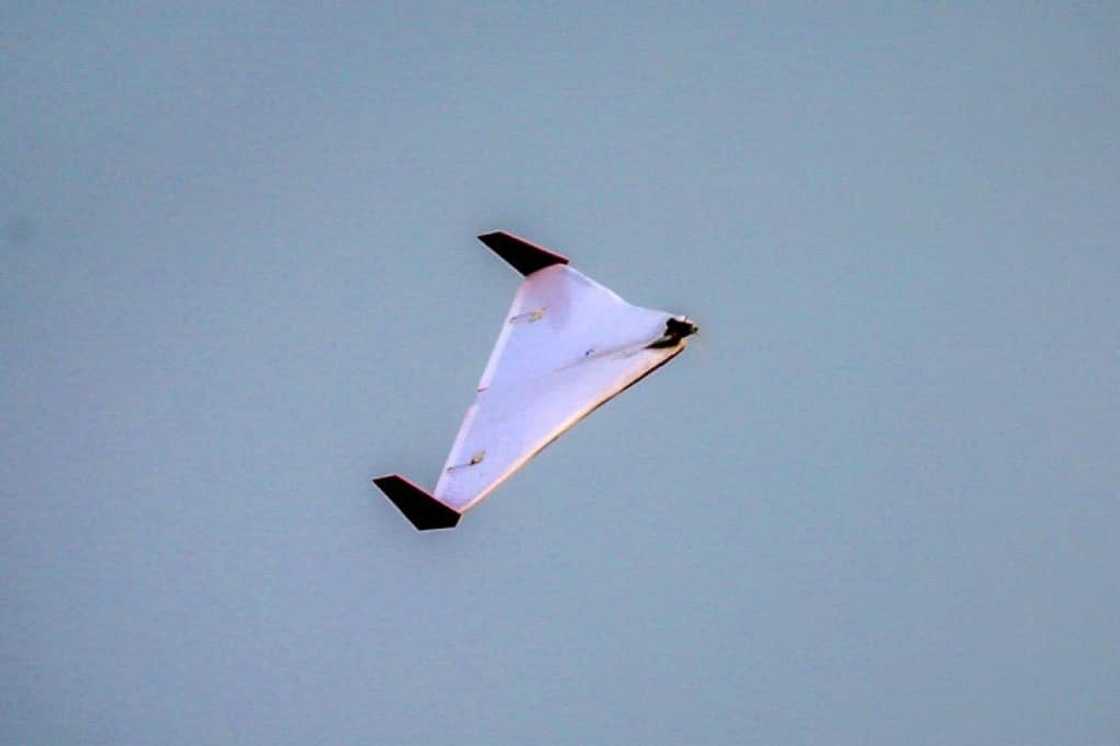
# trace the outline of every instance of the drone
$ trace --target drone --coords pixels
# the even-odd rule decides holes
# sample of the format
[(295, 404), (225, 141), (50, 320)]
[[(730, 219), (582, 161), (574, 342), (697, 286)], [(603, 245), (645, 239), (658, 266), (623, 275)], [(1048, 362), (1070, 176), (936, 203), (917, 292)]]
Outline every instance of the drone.
[(660, 368), (682, 352), (699, 327), (687, 317), (632, 305), (574, 268), (566, 257), (503, 230), (480, 235), (478, 239), (523, 276), (477, 388), (475, 400), (467, 410), (435, 488), (430, 493), (397, 473), (378, 477), (372, 481), (416, 528), (422, 531), (455, 528), (463, 514), (475, 506), (544, 448), (600, 406)]

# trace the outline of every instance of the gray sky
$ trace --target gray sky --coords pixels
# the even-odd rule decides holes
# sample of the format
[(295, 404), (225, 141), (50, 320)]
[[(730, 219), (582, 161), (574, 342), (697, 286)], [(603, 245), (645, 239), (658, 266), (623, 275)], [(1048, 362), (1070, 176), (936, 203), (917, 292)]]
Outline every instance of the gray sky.
[[(7, 3), (0, 26), (0, 381), (0, 568), (0, 742), (26, 744), (589, 743), (1106, 744), (1120, 739), (1120, 547), (1113, 541), (1120, 518), (1120, 200), (1120, 12), (1115, 4), (861, 5), (670, 4), (520, 3)], [(669, 366), (580, 424), (450, 532), (418, 535), (367, 481), (390, 470), (433, 484), (516, 286), (516, 277), (472, 237), (501, 227), (566, 253), (580, 269), (638, 304), (688, 313), (702, 324), (702, 340)]]

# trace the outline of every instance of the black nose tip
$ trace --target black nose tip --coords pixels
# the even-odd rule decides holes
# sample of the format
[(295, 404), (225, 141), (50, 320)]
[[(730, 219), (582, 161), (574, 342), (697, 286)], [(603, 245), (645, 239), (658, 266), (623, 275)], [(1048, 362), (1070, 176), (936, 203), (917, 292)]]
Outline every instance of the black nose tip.
[(679, 318), (671, 317), (666, 320), (665, 330), (663, 335), (649, 344), (648, 348), (655, 349), (678, 346), (684, 338), (696, 333), (699, 327), (686, 318)]
[(698, 326), (690, 320), (683, 318), (679, 319), (675, 318), (670, 318), (666, 324), (666, 330), (668, 334), (679, 339), (694, 334), (698, 331)]

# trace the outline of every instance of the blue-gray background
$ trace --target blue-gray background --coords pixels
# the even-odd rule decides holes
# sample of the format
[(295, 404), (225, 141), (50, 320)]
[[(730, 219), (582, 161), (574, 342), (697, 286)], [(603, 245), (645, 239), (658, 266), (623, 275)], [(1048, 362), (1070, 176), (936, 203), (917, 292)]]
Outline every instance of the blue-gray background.
[[(1014, 2), (979, 10), (943, 3), (811, 6), (667, 3), (604, 10), (599, 3), (202, 4), (6, 2), (0, 34), (0, 197), (2, 312), (0, 740), (6, 743), (858, 743), (1113, 744), (1120, 738), (1119, 317), (1120, 267), (1120, 13), (1113, 2), (1047, 9)], [(579, 268), (640, 304), (689, 313), (704, 326), (701, 343), (562, 438), (451, 533), (417, 535), (368, 483), (370, 475), (399, 470), (432, 485), (517, 282), (472, 236), (507, 228), (571, 255)]]

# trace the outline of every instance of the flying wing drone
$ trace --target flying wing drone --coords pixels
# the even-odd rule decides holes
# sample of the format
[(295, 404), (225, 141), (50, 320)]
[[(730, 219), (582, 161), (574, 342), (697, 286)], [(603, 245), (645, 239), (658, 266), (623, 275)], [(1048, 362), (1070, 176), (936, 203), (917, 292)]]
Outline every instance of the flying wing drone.
[(698, 327), (686, 317), (634, 306), (568, 265), (567, 258), (501, 230), (479, 236), (480, 240), (525, 277), (517, 292), (478, 386), (475, 401), (468, 409), (435, 488), (431, 494), (396, 473), (372, 480), (419, 530), (453, 528), (463, 513), (476, 505), (531, 458), (584, 417), (682, 352)]

